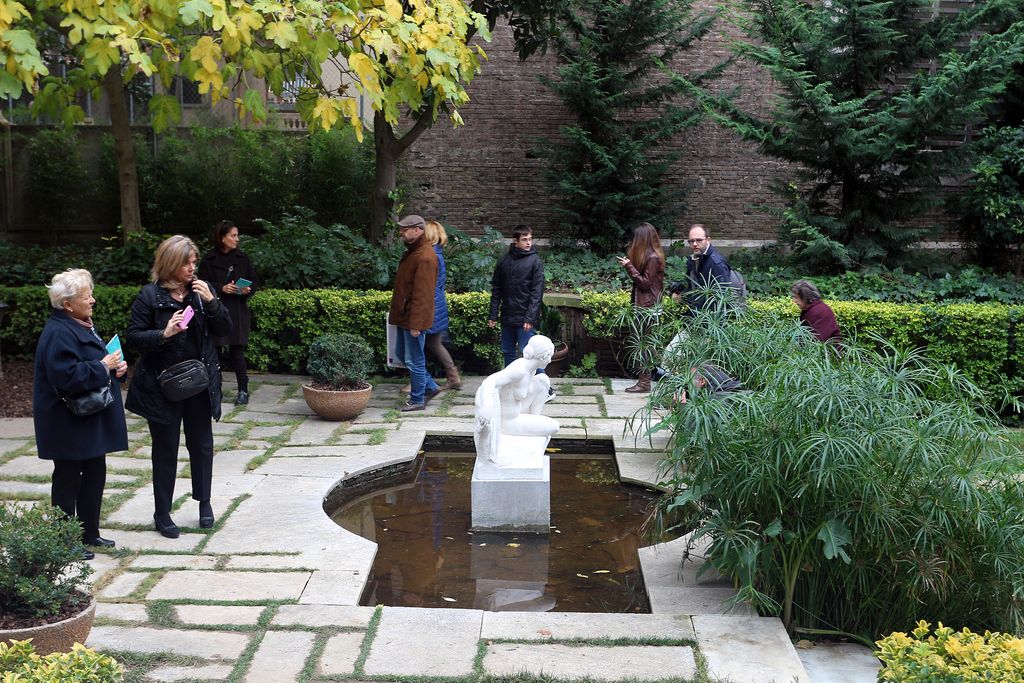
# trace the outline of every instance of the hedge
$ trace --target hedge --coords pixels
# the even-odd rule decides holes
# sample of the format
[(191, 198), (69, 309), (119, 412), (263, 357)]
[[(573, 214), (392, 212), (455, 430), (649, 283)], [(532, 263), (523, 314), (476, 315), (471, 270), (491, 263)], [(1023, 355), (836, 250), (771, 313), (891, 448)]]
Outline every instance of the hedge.
[[(844, 335), (871, 344), (874, 335), (899, 347), (924, 347), (934, 359), (958, 365), (979, 385), (996, 396), (1005, 388), (1015, 394), (1024, 394), (1024, 353), (1015, 342), (1024, 327), (1024, 306), (993, 303), (918, 304), (830, 301)], [(364, 336), (375, 350), (377, 366), (384, 367), (384, 323), (390, 300), (391, 292), (343, 290), (265, 290), (258, 292), (251, 301), (254, 324), (250, 337), (249, 360), (254, 369), (303, 373), (307, 346), (315, 336), (329, 332), (351, 332)], [(490, 372), (501, 364), (498, 330), (487, 327), (488, 293), (448, 294), (453, 354), (468, 372)], [(31, 355), (50, 310), (46, 289), (38, 286), (0, 287), (0, 300), (14, 306), (0, 332), (3, 353)], [(592, 337), (618, 337), (612, 321), (630, 304), (628, 292), (582, 294), (583, 326)], [(139, 288), (127, 286), (95, 287), (97, 328), (107, 338), (126, 329), (130, 306)], [(750, 300), (750, 313), (797, 320), (798, 310), (788, 298)], [(665, 315), (674, 314), (670, 305)]]
[[(254, 326), (250, 334), (248, 358), (253, 369), (287, 372), (305, 372), (307, 346), (315, 337), (328, 332), (352, 332), (363, 336), (375, 350), (375, 364), (384, 369), (385, 324), (391, 293), (382, 291), (328, 290), (277, 290), (265, 289), (254, 295), (250, 302)], [(500, 367), (501, 359), (498, 330), (487, 327), (486, 320), (489, 309), (489, 293), (448, 294), (453, 355), (469, 371), (481, 372)], [(39, 336), (51, 311), (46, 288), (37, 286), (0, 287), (0, 300), (12, 306), (0, 330), (0, 349), (6, 355), (32, 355)], [(94, 319), (98, 330), (106, 339), (117, 333), (124, 336), (130, 317), (130, 306), (140, 288), (133, 286), (97, 286), (94, 291), (96, 301)]]

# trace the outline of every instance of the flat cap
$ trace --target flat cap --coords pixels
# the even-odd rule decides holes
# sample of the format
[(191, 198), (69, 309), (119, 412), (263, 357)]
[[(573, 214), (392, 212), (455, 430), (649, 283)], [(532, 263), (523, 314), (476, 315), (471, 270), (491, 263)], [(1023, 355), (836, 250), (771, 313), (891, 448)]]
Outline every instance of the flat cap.
[(421, 227), (425, 225), (424, 219), (418, 215), (408, 215), (400, 219), (398, 225), (401, 227)]

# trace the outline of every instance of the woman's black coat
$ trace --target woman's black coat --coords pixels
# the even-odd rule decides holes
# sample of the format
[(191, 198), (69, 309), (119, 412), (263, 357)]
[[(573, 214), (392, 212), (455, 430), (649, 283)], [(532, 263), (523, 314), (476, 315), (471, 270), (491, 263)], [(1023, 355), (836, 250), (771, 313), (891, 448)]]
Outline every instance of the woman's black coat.
[[(163, 331), (178, 306), (168, 291), (158, 284), (152, 283), (142, 288), (132, 305), (130, 321), (127, 332), (127, 344), (142, 355), (134, 370), (125, 405), (128, 410), (156, 423), (168, 424), (169, 401), (162, 395), (157, 378), (164, 366), (161, 362), (161, 355), (165, 342)], [(193, 293), (185, 298), (193, 307), (195, 314), (188, 326), (196, 325), (201, 342), (202, 358), (210, 379), (208, 391), (212, 416), (216, 421), (220, 419), (222, 394), (219, 363), (212, 336), (227, 336), (231, 329), (231, 319), (227, 309), (217, 298), (200, 304), (198, 295)]]
[[(246, 345), (251, 324), (251, 315), (247, 302), (260, 285), (260, 281), (248, 256), (238, 248), (227, 253), (215, 248), (204, 256), (198, 267), (198, 277), (210, 284), (216, 295), (228, 309), (232, 322), (231, 333), (225, 336), (215, 335), (214, 344), (218, 346), (231, 345)], [(235, 294), (225, 294), (222, 289), (225, 284), (236, 281), (239, 277), (252, 281), (251, 291), (247, 295)]]
[[(33, 410), (37, 450), (40, 458), (48, 460), (85, 460), (128, 448), (127, 432), (119, 380), (101, 361), (107, 354), (104, 342), (62, 310), (53, 310), (37, 344), (34, 365)], [(114, 403), (98, 413), (83, 417), (73, 415), (58, 395), (56, 391), (73, 394), (99, 388), (109, 382), (111, 386)]]

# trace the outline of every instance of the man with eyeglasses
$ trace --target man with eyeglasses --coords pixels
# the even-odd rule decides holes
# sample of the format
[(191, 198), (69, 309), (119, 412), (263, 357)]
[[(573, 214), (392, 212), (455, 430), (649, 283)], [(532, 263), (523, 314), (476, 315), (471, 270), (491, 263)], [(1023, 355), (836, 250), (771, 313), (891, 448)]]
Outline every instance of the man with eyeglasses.
[(434, 296), (438, 274), (438, 261), (432, 245), (425, 235), (425, 220), (417, 215), (409, 215), (399, 220), (399, 233), (407, 251), (402, 257), (396, 275), (389, 315), (389, 322), (397, 327), (396, 354), (409, 368), (411, 389), (409, 399), (401, 409), (402, 412), (421, 411), (425, 409), (425, 403), (439, 393), (440, 389), (426, 370), (424, 351), (426, 336), (424, 332), (432, 326), (434, 314)]
[(714, 304), (714, 298), (699, 292), (714, 287), (724, 287), (730, 284), (730, 267), (726, 259), (713, 247), (706, 229), (702, 224), (694, 224), (689, 230), (687, 242), (692, 250), (690, 258), (687, 262), (687, 285), (686, 289), (689, 293), (685, 299), (694, 310), (702, 310)]

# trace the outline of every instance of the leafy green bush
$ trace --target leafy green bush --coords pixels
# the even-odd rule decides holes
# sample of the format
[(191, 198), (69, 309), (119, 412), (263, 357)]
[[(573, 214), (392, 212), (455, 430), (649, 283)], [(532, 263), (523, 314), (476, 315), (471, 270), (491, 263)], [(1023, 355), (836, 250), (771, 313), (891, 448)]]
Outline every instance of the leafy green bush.
[(123, 681), (124, 671), (122, 666), (111, 657), (99, 654), (79, 643), (74, 644), (70, 653), (54, 653), (43, 656), (37, 655), (31, 643), (27, 641), (15, 641), (11, 644), (0, 643), (0, 671), (5, 672), (4, 683), (69, 683), (73, 681), (84, 683), (119, 683)]
[(197, 231), (204, 235), (215, 222), (228, 217), (244, 226), (258, 219), (276, 221), (295, 205), (309, 206), (313, 216), (323, 223), (343, 223), (361, 228), (367, 224), (373, 184), (372, 144), (356, 142), (350, 129), (300, 135), (271, 128), (214, 127), (192, 126), (159, 137), (155, 154), (139, 155), (140, 192), (144, 225), (163, 231)]
[(363, 338), (349, 333), (333, 333), (323, 335), (314, 340), (309, 347), (307, 361), (308, 372), (318, 385), (325, 385), (335, 390), (357, 390), (365, 387), (369, 376), (374, 369), (373, 350)]
[(902, 632), (894, 632), (876, 643), (877, 649), (874, 654), (882, 661), (883, 666), (877, 680), (888, 683), (981, 683), (991, 681), (1024, 681), (1024, 641), (1009, 634), (985, 632), (982, 636), (965, 628), (958, 633), (940, 623), (932, 635), (928, 635), (931, 629), (928, 621), (920, 621), (910, 636)]
[(57, 615), (65, 604), (86, 602), (90, 599), (82, 590), (92, 569), (82, 561), (81, 527), (77, 520), (65, 516), (59, 509), (43, 504), (35, 504), (28, 508), (12, 503), (0, 504), (0, 614), (30, 617), (49, 617)]
[(82, 218), (81, 212), (88, 204), (84, 199), (91, 195), (90, 188), (91, 181), (82, 162), (80, 138), (75, 129), (40, 127), (30, 136), (26, 145), (28, 168), (25, 190), (25, 201), (35, 214), (35, 219), (48, 226), (50, 242), (57, 242), (60, 228)]
[(259, 237), (251, 237), (244, 240), (243, 247), (252, 260), (266, 287), (289, 289), (309, 289), (327, 287), (354, 288), (384, 288), (392, 282), (400, 257), (401, 242), (379, 248), (342, 225), (322, 226), (314, 221), (309, 210), (296, 207), (295, 213), (285, 215), (277, 226), (262, 220), (264, 234)]
[[(651, 331), (655, 349), (674, 344), (663, 361), (673, 376), (658, 382), (650, 404), (668, 406), (668, 412), (652, 411), (645, 417), (651, 430), (667, 430), (672, 436), (668, 460), (672, 474), (669, 508), (683, 517), (683, 527), (706, 544), (708, 564), (737, 583), (741, 600), (751, 600), (763, 613), (780, 614), (787, 628), (846, 632), (869, 641), (917, 618), (944, 619), (977, 628), (1019, 631), (1024, 625), (1024, 608), (1016, 598), (1024, 589), (1024, 481), (1024, 456), (985, 405), (984, 394), (957, 369), (876, 340), (874, 349), (854, 344), (839, 352), (815, 341), (798, 323), (752, 308), (746, 315), (728, 320), (710, 313), (663, 323)], [(697, 389), (690, 369), (706, 361), (726, 370), (749, 389), (718, 398)], [(684, 390), (690, 401), (677, 402)]]

